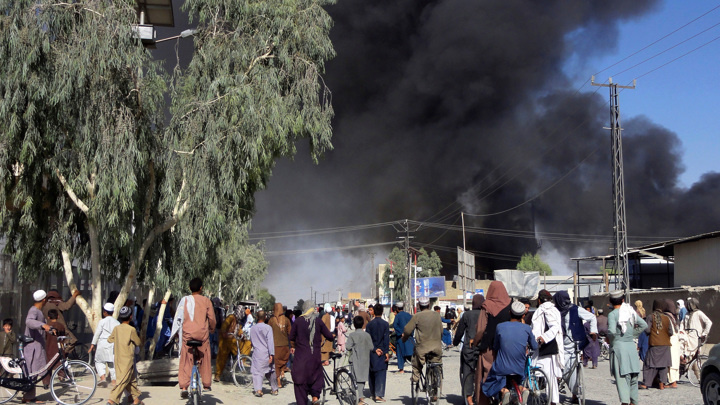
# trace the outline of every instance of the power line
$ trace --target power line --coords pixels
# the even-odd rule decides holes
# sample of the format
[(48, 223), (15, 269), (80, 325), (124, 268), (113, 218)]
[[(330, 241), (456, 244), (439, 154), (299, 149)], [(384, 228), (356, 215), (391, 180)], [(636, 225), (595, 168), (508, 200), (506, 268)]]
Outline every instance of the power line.
[(697, 21), (703, 17), (720, 8), (720, 5), (715, 7), (685, 24), (674, 30), (664, 36), (644, 47), (622, 59), (595, 73), (594, 76), (599, 76), (599, 74), (623, 62), (658, 43), (663, 40), (667, 38), (686, 27)]

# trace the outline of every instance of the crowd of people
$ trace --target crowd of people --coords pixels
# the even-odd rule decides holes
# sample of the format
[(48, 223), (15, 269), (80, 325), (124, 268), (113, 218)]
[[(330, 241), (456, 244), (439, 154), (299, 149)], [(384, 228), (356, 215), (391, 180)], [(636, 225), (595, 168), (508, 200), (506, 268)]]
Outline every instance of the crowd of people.
[[(180, 298), (176, 308), (170, 304), (156, 350), (162, 354), (177, 338), (179, 351), (178, 383), (181, 398), (187, 398), (192, 366), (200, 359), (199, 370), (204, 390), (211, 391), (213, 382), (221, 382), (230, 355), (252, 355), (252, 393), (258, 398), (264, 396), (263, 386), (268, 380), (271, 396), (289, 384), (285, 374), (290, 372), (297, 405), (318, 404), (324, 383), (322, 367), (329, 364), (331, 353), (347, 354), (357, 386), (358, 405), (364, 405), (366, 397), (377, 403), (385, 402), (387, 375), (391, 358), (397, 358), (397, 373), (405, 373), (406, 362), (412, 365), (412, 381), (417, 381), (425, 362), (442, 363), (443, 350), (455, 346), (460, 350), (460, 379), (462, 394), (468, 404), (489, 404), (493, 398), (503, 404), (509, 400), (511, 384), (516, 384), (525, 401), (528, 393), (521, 387), (528, 355), (534, 365), (542, 368), (548, 377), (550, 403), (560, 402), (558, 384), (561, 377), (569, 389), (573, 403), (578, 403), (574, 360), (581, 351), (583, 367), (597, 368), (602, 337), (610, 343), (610, 366), (621, 404), (638, 404), (638, 390), (653, 387), (663, 389), (677, 387), (680, 364), (690, 362), (709, 334), (713, 322), (700, 310), (697, 298), (682, 300), (655, 300), (649, 314), (638, 299), (633, 306), (625, 302), (624, 291), (610, 292), (608, 308), (595, 308), (590, 300), (582, 306), (574, 305), (568, 292), (540, 290), (537, 297), (537, 308), (532, 312), (530, 300), (510, 298), (502, 282), (492, 281), (486, 295), (475, 294), (470, 310), (447, 308), (443, 316), (439, 306), (431, 307), (429, 299), (420, 297), (415, 315), (405, 311), (404, 302), (396, 302), (386, 315), (384, 305), (359, 306), (353, 311), (345, 309), (342, 304), (317, 306), (315, 302), (305, 301), (302, 310), (290, 310), (276, 302), (271, 312), (242, 305), (223, 307), (220, 300), (207, 298), (203, 293), (202, 279), (196, 278), (189, 282), (190, 295)], [(109, 301), (103, 307), (103, 316), (96, 328), (89, 351), (95, 351), (94, 363), (101, 386), (112, 384), (108, 405), (120, 403), (124, 391), (134, 404), (141, 404), (135, 363), (142, 344), (139, 335), (139, 306), (130, 299), (119, 311), (119, 319), (114, 319), (115, 306)], [(30, 374), (42, 369), (58, 352), (56, 335), (66, 335), (69, 343), (76, 338), (66, 326), (62, 313), (72, 307), (79, 292), (75, 291), (69, 300), (63, 302), (57, 291), (38, 290), (33, 294), (34, 304), (27, 313), (25, 334), (35, 340), (24, 347), (24, 354)], [(18, 337), (13, 331), (13, 319), (5, 319), (0, 337), (0, 356), (15, 357)], [(200, 340), (199, 359), (195, 359), (187, 344), (189, 340)], [(33, 389), (24, 393), (23, 402), (38, 402)], [(691, 372), (700, 374), (696, 366)]]

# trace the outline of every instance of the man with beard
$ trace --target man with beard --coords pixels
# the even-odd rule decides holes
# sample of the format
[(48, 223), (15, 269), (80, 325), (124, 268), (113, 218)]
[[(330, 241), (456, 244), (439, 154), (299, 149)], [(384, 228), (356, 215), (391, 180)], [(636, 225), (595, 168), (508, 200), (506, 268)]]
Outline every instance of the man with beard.
[(463, 345), (460, 358), (460, 378), (462, 393), (463, 397), (467, 400), (468, 405), (473, 405), (474, 384), (475, 376), (475, 369), (477, 365), (478, 357), (478, 352), (476, 347), (472, 347), (472, 343), (475, 337), (476, 328), (482, 305), (485, 300), (483, 294), (475, 294), (472, 300), (472, 310), (465, 312), (458, 322), (458, 325), (453, 342), (453, 346), (458, 346), (462, 341)]
[[(47, 304), (47, 293), (43, 290), (38, 290), (33, 293), (34, 304), (29, 310), (26, 319), (25, 335), (35, 340), (24, 347), (24, 355), (26, 362), (28, 372), (32, 374), (41, 370), (47, 363), (46, 353), (45, 349), (46, 343), (45, 339), (46, 333), (50, 331), (51, 327), (46, 323), (46, 319), (42, 312), (43, 307)], [(31, 390), (26, 391), (23, 396), (22, 403), (34, 402), (41, 402), (36, 400), (36, 390), (34, 386)]]

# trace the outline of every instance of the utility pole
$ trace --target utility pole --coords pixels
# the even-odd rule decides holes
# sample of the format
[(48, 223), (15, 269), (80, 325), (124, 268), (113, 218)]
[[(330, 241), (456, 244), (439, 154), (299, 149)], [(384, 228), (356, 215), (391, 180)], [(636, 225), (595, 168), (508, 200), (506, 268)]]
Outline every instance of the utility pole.
[[(463, 305), (463, 309), (467, 308), (466, 307), (466, 292), (468, 284), (466, 276), (467, 273), (465, 259), (462, 264), (463, 268), (461, 274), (462, 274), (461, 281), (463, 288), (462, 287)], [(461, 212), (462, 231), (463, 241), (463, 255), (465, 255), (466, 249), (466, 239), (465, 235), (464, 216), (464, 212)], [(473, 292), (474, 290), (474, 284), (473, 286)]]
[(618, 89), (635, 89), (637, 81), (633, 80), (633, 86), (621, 86), (612, 82), (612, 78), (608, 79), (608, 84), (594, 83), (594, 75), (591, 80), (592, 86), (608, 87), (610, 90), (611, 136), (612, 169), (613, 185), (614, 213), (615, 253), (615, 263), (616, 274), (621, 274), (623, 278), (622, 286), (625, 290), (625, 301), (630, 303), (630, 280), (627, 253), (627, 229), (624, 190), (624, 176), (622, 146), (622, 136), (621, 131)]
[[(409, 221), (406, 219), (399, 224), (399, 228), (395, 226), (395, 228), (398, 233), (404, 233), (405, 236), (397, 238), (403, 240), (403, 245), (406, 252), (406, 266), (407, 275), (406, 284), (407, 294), (405, 300), (409, 301), (413, 300), (412, 292), (411, 285), (412, 278), (411, 274), (412, 272), (411, 263), (410, 242), (409, 244), (411, 238), (410, 233)], [(412, 288), (414, 288), (413, 284)]]
[(379, 302), (378, 276), (377, 272), (374, 266), (374, 260), (376, 253), (374, 252), (369, 252), (371, 253), (367, 253), (371, 256), (371, 273), (373, 276), (373, 281), (371, 294), (371, 298), (375, 299)]

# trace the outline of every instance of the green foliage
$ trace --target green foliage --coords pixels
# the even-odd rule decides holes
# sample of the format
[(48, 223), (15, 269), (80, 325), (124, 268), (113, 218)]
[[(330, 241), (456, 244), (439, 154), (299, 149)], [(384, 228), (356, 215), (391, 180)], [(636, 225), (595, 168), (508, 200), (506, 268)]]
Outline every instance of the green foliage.
[[(407, 281), (408, 277), (407, 270), (407, 259), (406, 250), (395, 247), (391, 252), (388, 258), (392, 263), (392, 273), (394, 276), (393, 300), (398, 301), (406, 301), (408, 295), (407, 288), (408, 286)], [(389, 269), (384, 274), (382, 282), (384, 287), (389, 295), (389, 277), (390, 273)]]
[(422, 271), (418, 273), (418, 277), (433, 277), (440, 276), (440, 272), (442, 268), (442, 263), (439, 257), (435, 251), (432, 251), (429, 255), (424, 248), (420, 248), (420, 253), (417, 259), (417, 266), (422, 268)]
[[(243, 239), (238, 224), (248, 221), (254, 209), (254, 193), (267, 185), (275, 159), (294, 155), (296, 140), (309, 139), (313, 160), (330, 148), (332, 110), (329, 92), (321, 78), (325, 62), (335, 55), (328, 34), (333, 22), (323, 8), (329, 0), (253, 0), (234, 2), (187, 0), (184, 7), (198, 24), (194, 55), (187, 69), (176, 68), (168, 78), (133, 34), (130, 26), (138, 21), (133, 0), (58, 2), (47, 0), (0, 0), (0, 162), (0, 234), (8, 237), (7, 252), (11, 254), (25, 280), (60, 269), (62, 250), (81, 263), (93, 262), (93, 270), (104, 278), (125, 283), (124, 290), (136, 280), (184, 292), (186, 279), (202, 275), (207, 282), (215, 269), (225, 271), (241, 262), (252, 278), (260, 280), (267, 266), (262, 257), (262, 246), (239, 248), (244, 258), (228, 257), (222, 250)], [(171, 100), (169, 125), (165, 127), (165, 96)], [(248, 286), (243, 275), (238, 285)]]
[[(393, 262), (393, 271), (395, 286), (393, 293), (393, 299), (397, 301), (405, 301), (409, 298), (407, 289), (408, 283), (407, 259), (406, 250), (395, 247), (391, 252), (388, 259)], [(437, 253), (433, 251), (429, 254), (421, 247), (419, 256), (417, 258), (417, 266), (422, 267), (422, 271), (417, 273), (417, 277), (430, 277), (439, 276), (442, 268), (442, 263)], [(390, 272), (389, 269), (384, 274), (382, 282), (387, 294), (389, 294), (389, 276)]]
[(229, 236), (227, 240), (222, 243), (218, 250), (218, 259), (219, 265), (212, 274), (211, 278), (206, 284), (206, 291), (213, 296), (222, 296), (224, 302), (233, 304), (240, 300), (247, 299), (251, 296), (257, 296), (259, 286), (267, 274), (268, 262), (264, 256), (264, 246), (262, 242), (254, 245), (247, 242), (248, 233), (246, 225), (239, 225), (237, 232)]
[(537, 253), (535, 255), (528, 253), (526, 253), (521, 256), (521, 260), (518, 263), (516, 269), (526, 272), (539, 272), (540, 275), (552, 275), (552, 270), (548, 264), (543, 261)]
[(266, 311), (272, 311), (274, 305), (276, 301), (275, 297), (269, 293), (268, 289), (263, 287), (258, 290), (258, 294), (256, 299), (259, 303), (260, 308)]

